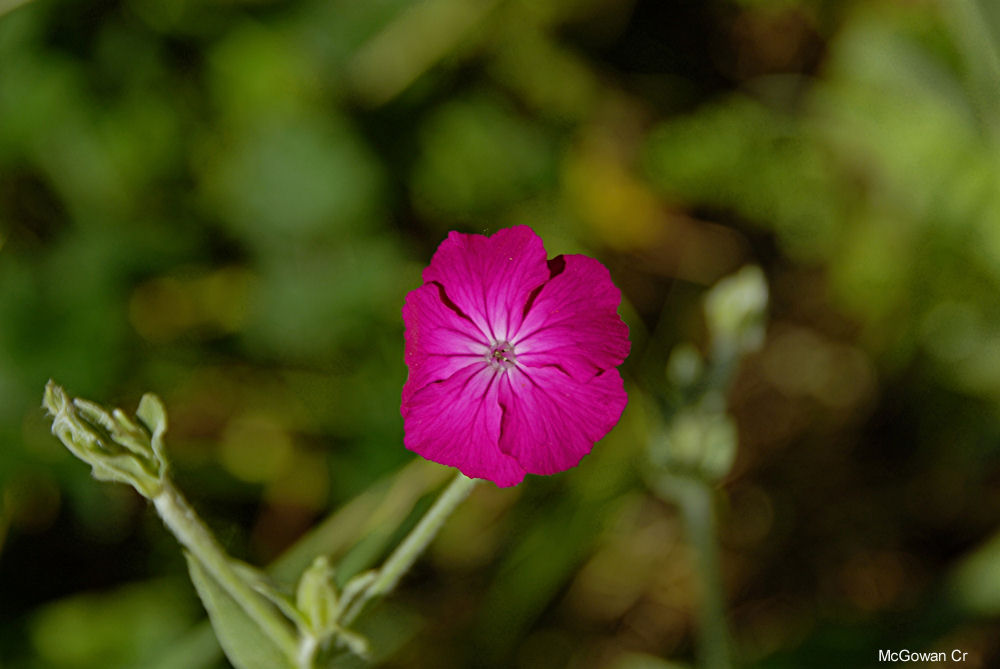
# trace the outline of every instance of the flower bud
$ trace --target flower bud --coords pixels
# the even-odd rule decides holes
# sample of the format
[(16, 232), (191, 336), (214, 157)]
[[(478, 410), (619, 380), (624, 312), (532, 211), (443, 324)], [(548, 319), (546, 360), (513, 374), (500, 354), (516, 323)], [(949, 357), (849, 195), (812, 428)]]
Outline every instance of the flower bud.
[(719, 281), (710, 291), (705, 300), (705, 312), (713, 347), (718, 353), (726, 357), (737, 356), (757, 349), (763, 341), (765, 326), (764, 321), (768, 300), (768, 288), (762, 271), (757, 266), (746, 266), (735, 274)]
[(729, 472), (735, 457), (737, 437), (736, 429), (731, 418), (723, 412), (700, 406), (695, 406), (680, 411), (661, 434), (651, 442), (650, 454), (656, 464), (676, 473), (686, 472), (711, 481), (719, 480)]
[(315, 634), (322, 636), (329, 633), (335, 629), (338, 612), (338, 595), (333, 583), (334, 571), (327, 557), (322, 555), (317, 557), (302, 575), (297, 586), (296, 599), (296, 606), (305, 617)]
[(128, 483), (146, 498), (152, 499), (160, 492), (167, 468), (167, 463), (163, 453), (162, 436), (166, 428), (166, 414), (160, 401), (153, 395), (145, 395), (139, 407), (139, 418), (147, 428), (148, 432), (131, 420), (119, 408), (110, 413), (99, 405), (83, 399), (71, 400), (63, 389), (50, 380), (46, 386), (42, 405), (53, 416), (52, 432), (77, 458), (91, 465), (93, 476), (99, 480)]

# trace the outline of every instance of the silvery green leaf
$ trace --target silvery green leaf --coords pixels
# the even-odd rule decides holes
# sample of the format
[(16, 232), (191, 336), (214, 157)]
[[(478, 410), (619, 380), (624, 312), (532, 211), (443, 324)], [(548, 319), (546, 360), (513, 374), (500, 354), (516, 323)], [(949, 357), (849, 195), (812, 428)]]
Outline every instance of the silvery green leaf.
[(284, 588), (279, 587), (266, 573), (251, 565), (238, 560), (232, 560), (232, 565), (234, 569), (240, 576), (252, 589), (275, 605), (287, 618), (295, 623), (297, 627), (302, 628), (306, 625), (305, 619), (295, 604), (290, 593), (286, 592)]
[(155, 458), (151, 447), (150, 437), (147, 432), (127, 416), (125, 412), (117, 408), (112, 411), (113, 419), (110, 432), (114, 441), (124, 446), (132, 452), (151, 460)]
[(336, 637), (337, 641), (349, 650), (353, 654), (364, 660), (371, 660), (371, 649), (368, 640), (364, 637), (352, 631), (341, 628), (337, 630)]
[(236, 669), (294, 669), (293, 663), (244, 611), (203, 567), (199, 561), (185, 552), (191, 579), (208, 614), (219, 641), (227, 657)]
[(103, 428), (111, 434), (115, 428), (114, 419), (99, 405), (91, 401), (80, 398), (74, 398), (73, 404), (83, 418), (92, 424)]
[(149, 431), (152, 436), (151, 441), (152, 448), (157, 460), (165, 467), (166, 461), (163, 444), (163, 436), (167, 428), (167, 415), (164, 406), (159, 398), (155, 394), (147, 393), (142, 396), (136, 412), (137, 416)]
[(363, 594), (372, 584), (378, 576), (377, 570), (368, 570), (355, 576), (345, 585), (334, 616), (338, 621), (344, 613), (351, 609), (357, 597)]

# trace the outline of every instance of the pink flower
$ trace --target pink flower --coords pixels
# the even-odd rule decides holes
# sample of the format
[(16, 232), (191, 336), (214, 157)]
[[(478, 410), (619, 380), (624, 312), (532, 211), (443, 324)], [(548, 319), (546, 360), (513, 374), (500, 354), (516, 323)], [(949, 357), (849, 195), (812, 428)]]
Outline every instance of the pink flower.
[(547, 261), (542, 240), (527, 226), (501, 230), (491, 237), (451, 232), (423, 273), (424, 284), (408, 294), (403, 310), (406, 332), (405, 358), (410, 372), (401, 396), (406, 447), (432, 461), (456, 467), (469, 477), (488, 479), (503, 487), (517, 485), (526, 473), (552, 474), (575, 466), (618, 421), (628, 400), (617, 368), (629, 353), (628, 329), (616, 312), (621, 296), (602, 263), (582, 255), (559, 256)]

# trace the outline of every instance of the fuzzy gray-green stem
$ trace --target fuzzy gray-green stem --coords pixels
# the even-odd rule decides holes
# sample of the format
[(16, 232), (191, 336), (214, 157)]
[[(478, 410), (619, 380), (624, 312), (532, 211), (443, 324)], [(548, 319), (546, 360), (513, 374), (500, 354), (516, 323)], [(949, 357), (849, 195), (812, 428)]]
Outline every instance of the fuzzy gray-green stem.
[(699, 479), (692, 479), (678, 498), (687, 527), (689, 538), (696, 552), (695, 559), (701, 592), (699, 611), (699, 638), (698, 649), (703, 669), (729, 669), (732, 665), (730, 655), (730, 641), (725, 609), (725, 602), (716, 532), (715, 494), (709, 483)]
[(414, 528), (393, 552), (378, 571), (372, 582), (352, 604), (343, 617), (341, 624), (348, 625), (361, 611), (366, 603), (374, 598), (389, 593), (427, 547), (451, 513), (470, 493), (477, 481), (459, 472)]
[(163, 482), (161, 491), (153, 498), (154, 504), (164, 523), (177, 539), (205, 568), (219, 584), (260, 628), (292, 661), (298, 654), (298, 643), (291, 627), (279, 613), (255, 591), (236, 571), (223, 549), (174, 485), (168, 479)]

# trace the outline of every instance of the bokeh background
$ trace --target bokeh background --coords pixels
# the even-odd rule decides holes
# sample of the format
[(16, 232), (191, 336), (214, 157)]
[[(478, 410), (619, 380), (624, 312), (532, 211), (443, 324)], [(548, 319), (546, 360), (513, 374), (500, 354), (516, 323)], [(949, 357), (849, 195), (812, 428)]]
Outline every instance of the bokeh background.
[[(0, 471), (0, 667), (9, 668), (221, 667), (175, 543), (143, 500), (122, 486), (97, 483), (49, 434), (39, 400), (50, 376), (74, 394), (132, 409), (145, 390), (162, 395), (172, 420), (168, 442), (180, 484), (234, 555), (265, 565), (328, 513), (413, 460), (401, 445), (402, 299), (448, 229), (482, 233), (524, 222), (541, 234), (550, 253), (586, 252), (605, 261), (622, 291), (634, 349), (624, 369), (632, 399), (621, 424), (576, 470), (506, 490), (481, 485), (369, 628), (388, 667), (658, 668), (694, 664), (696, 568), (675, 507), (646, 491), (643, 454), (670, 391), (664, 367), (674, 345), (707, 340), (700, 300), (712, 283), (749, 263), (763, 267), (772, 295), (764, 347), (745, 359), (727, 397), (740, 432), (736, 465), (720, 487), (722, 564), (737, 657), (742, 667), (874, 667), (878, 649), (968, 650), (967, 668), (1000, 664), (1000, 144), (1000, 5), (989, 0), (418, 0), (33, 0), (0, 0)], [(381, 555), (410, 506), (358, 529), (383, 539), (347, 553), (359, 564)], [(422, 509), (436, 466), (413, 465), (403, 487)]]

